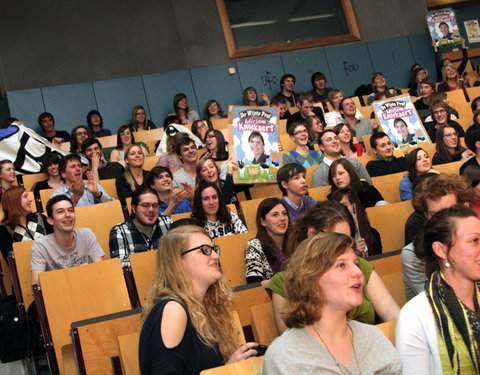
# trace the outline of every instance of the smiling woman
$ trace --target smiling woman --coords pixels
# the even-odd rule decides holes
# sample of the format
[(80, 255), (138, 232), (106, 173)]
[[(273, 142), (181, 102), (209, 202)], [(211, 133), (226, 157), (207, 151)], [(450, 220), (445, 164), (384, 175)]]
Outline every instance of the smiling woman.
[(118, 197), (124, 207), (126, 204), (126, 198), (131, 197), (133, 192), (144, 185), (144, 180), (148, 172), (143, 170), (143, 166), (145, 158), (142, 148), (138, 145), (133, 144), (126, 149), (125, 158), (126, 169), (123, 175), (117, 178), (115, 182)]
[(192, 218), (196, 220), (209, 234), (213, 238), (221, 237), (241, 233), (246, 233), (247, 229), (237, 215), (229, 210), (225, 203), (222, 193), (218, 185), (211, 182), (202, 182), (195, 191), (192, 212)]
[(156, 270), (148, 301), (141, 315), (142, 326), (139, 343), (139, 366), (142, 374), (174, 373), (179, 374), (198, 374), (203, 370), (243, 360), (256, 354), (256, 343), (242, 344), (238, 350), (237, 333), (231, 311), (232, 301), (232, 291), (228, 286), (228, 282), (219, 269), (219, 257), (220, 251), (206, 231), (199, 227), (189, 225), (171, 230), (161, 238), (156, 259)]
[(53, 232), (53, 228), (48, 224), (45, 216), (39, 213), (33, 214), (31, 206), (32, 200), (25, 188), (15, 186), (4, 192), (2, 200), (2, 206), (4, 214), (0, 228), (0, 249), (5, 260), (7, 260), (8, 253), (12, 250), (12, 243), (17, 242), (35, 240)]
[(362, 290), (365, 280), (359, 265), (359, 261), (355, 253), (355, 244), (353, 239), (347, 235), (336, 233), (320, 233), (303, 241), (298, 247), (290, 260), (285, 276), (285, 291), (288, 304), (284, 311), (285, 324), (291, 329), (286, 331), (271, 344), (266, 352), (262, 374), (321, 373), (401, 374), (401, 363), (399, 357), (391, 343), (378, 328), (360, 322), (347, 320), (350, 313), (362, 304)]

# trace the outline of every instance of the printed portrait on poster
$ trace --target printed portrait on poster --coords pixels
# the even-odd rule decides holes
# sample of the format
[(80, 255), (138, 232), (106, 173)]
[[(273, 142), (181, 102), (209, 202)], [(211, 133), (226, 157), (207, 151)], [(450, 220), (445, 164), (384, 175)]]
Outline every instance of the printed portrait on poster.
[(427, 134), (411, 100), (410, 96), (406, 95), (402, 95), (385, 100), (373, 102), (374, 110), (383, 130), (390, 138), (396, 149), (403, 146), (415, 146), (421, 143), (431, 143)]
[(427, 22), (432, 40), (440, 47), (449, 44), (460, 43), (461, 41), (455, 14), (452, 8), (447, 8), (443, 9), (428, 12), (427, 17)]
[(234, 177), (235, 182), (242, 182), (246, 183), (257, 182), (271, 182), (276, 181), (276, 173), (280, 166), (280, 162), (278, 146), (277, 121), (278, 117), (276, 109), (267, 107), (255, 107), (231, 106), (229, 109), (229, 121), (232, 125), (231, 142), (234, 146), (235, 159), (237, 162), (237, 172)]

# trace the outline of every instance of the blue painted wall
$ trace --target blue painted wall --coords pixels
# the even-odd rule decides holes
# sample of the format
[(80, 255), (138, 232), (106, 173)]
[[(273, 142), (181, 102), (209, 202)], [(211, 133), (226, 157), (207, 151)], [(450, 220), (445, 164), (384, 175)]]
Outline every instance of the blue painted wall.
[[(224, 64), (106, 80), (7, 92), (9, 108), (12, 116), (18, 117), (28, 126), (38, 131), (37, 116), (44, 111), (50, 112), (55, 116), (58, 129), (70, 131), (77, 125), (86, 123), (86, 115), (90, 109), (99, 109), (104, 119), (105, 127), (116, 133), (117, 126), (130, 123), (132, 107), (139, 104), (144, 106), (148, 116), (158, 126), (162, 126), (165, 116), (173, 110), (172, 97), (179, 92), (183, 92), (187, 95), (190, 108), (197, 110), (202, 117), (206, 102), (210, 99), (217, 99), (226, 113), (230, 104), (242, 104), (242, 91), (249, 86), (254, 86), (259, 94), (265, 92), (271, 98), (280, 91), (279, 79), (286, 72), (296, 75), (295, 91), (299, 93), (311, 89), (310, 76), (314, 71), (321, 71), (327, 76), (328, 86), (339, 88), (349, 95), (360, 85), (369, 83), (373, 72), (380, 71), (386, 75), (388, 85), (402, 88), (407, 87), (409, 68), (415, 62), (419, 62), (435, 77), (434, 57), (429, 35), (424, 33), (405, 37), (398, 37), (386, 40), (329, 47), (266, 57), (246, 59)], [(235, 68), (235, 74), (229, 74), (229, 68)]]

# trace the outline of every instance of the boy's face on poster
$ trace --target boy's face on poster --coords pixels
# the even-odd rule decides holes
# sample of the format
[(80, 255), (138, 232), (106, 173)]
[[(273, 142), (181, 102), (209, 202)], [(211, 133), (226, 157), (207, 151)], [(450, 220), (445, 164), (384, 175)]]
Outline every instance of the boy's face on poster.
[(439, 28), (443, 36), (445, 36), (449, 33), (449, 29), (448, 25), (444, 24), (443, 24), (439, 26)]
[(252, 137), (249, 142), (250, 149), (253, 153), (255, 156), (259, 156), (263, 154), (264, 152), (264, 145), (262, 139), (258, 136), (254, 136), (256, 137)]

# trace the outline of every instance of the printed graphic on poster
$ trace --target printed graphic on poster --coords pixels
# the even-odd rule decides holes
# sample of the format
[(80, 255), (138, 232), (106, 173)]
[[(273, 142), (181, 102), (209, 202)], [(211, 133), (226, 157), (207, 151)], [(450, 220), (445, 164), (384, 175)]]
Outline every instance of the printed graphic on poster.
[(427, 17), (427, 24), (433, 41), (440, 47), (450, 44), (461, 43), (461, 39), (455, 14), (452, 8), (447, 8), (443, 9), (428, 12)]
[(464, 21), (465, 28), (467, 35), (468, 41), (470, 44), (473, 43), (479, 43), (480, 41), (480, 29), (478, 20), (466, 20), (468, 21)]
[(426, 132), (411, 100), (410, 96), (406, 95), (400, 95), (386, 100), (373, 102), (374, 110), (383, 130), (390, 138), (396, 149), (404, 146), (415, 146), (421, 143), (431, 143), (428, 133)]
[(230, 144), (234, 144), (234, 156), (237, 163), (237, 170), (234, 176), (235, 183), (270, 182), (276, 181), (276, 174), (280, 166), (280, 161), (278, 149), (277, 116), (277, 109), (266, 107), (255, 107), (229, 106), (229, 123), (232, 124), (233, 130), (230, 134)]

